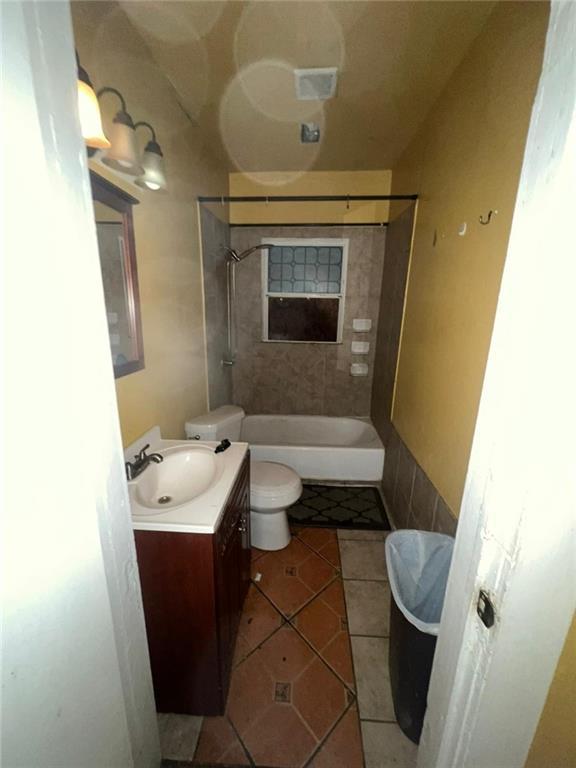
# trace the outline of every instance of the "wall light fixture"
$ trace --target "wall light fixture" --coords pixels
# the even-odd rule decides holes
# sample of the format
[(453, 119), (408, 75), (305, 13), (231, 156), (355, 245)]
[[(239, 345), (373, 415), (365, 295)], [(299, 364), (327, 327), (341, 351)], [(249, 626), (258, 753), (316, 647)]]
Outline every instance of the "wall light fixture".
[(99, 105), (97, 97), (87, 72), (80, 64), (78, 53), (76, 51), (77, 72), (78, 108), (82, 134), (85, 143), (89, 148), (98, 149), (106, 149), (111, 146), (103, 130)]
[(120, 99), (121, 108), (115, 115), (111, 132), (110, 147), (103, 157), (101, 162), (128, 175), (141, 176), (145, 171), (140, 163), (136, 141), (135, 129), (132, 117), (127, 113), (125, 100), (122, 95), (117, 89), (110, 87), (104, 87), (98, 91), (98, 99), (107, 93), (112, 93)]
[(157, 143), (155, 131), (149, 123), (142, 121), (135, 124), (135, 130), (142, 125), (151, 131), (152, 137), (146, 146), (142, 158), (143, 173), (135, 182), (140, 186), (155, 191), (161, 191), (166, 189), (166, 180), (163, 154), (159, 144)]

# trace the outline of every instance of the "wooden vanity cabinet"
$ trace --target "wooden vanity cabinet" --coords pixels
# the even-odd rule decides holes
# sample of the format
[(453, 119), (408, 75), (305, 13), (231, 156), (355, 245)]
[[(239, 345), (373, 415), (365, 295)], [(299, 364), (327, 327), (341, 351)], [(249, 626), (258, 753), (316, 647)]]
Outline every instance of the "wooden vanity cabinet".
[(250, 537), (249, 458), (247, 454), (232, 490), (215, 535), (205, 534), (136, 530), (135, 537), (157, 711), (197, 715), (220, 715), (224, 713), (230, 678), (232, 660), (242, 607), (250, 582)]

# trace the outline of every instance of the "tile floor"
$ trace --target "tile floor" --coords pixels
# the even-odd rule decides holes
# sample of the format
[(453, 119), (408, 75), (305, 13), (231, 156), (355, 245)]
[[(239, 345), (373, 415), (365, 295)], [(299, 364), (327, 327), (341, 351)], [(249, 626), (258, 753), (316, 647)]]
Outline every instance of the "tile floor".
[(169, 765), (265, 766), (270, 768), (415, 768), (416, 747), (404, 736), (395, 723), (388, 675), (388, 628), (390, 596), (384, 561), (384, 531), (352, 531), (315, 528), (295, 528), (291, 545), (280, 552), (253, 551), (253, 579), (241, 620), (226, 714), (216, 718), (195, 718), (177, 715), (159, 715), (163, 756)]

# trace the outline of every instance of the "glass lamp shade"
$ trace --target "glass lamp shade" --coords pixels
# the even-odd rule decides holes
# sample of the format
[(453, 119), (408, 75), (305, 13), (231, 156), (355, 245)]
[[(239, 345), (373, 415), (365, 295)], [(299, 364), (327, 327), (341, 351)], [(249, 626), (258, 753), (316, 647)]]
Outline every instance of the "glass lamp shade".
[(143, 174), (137, 179), (136, 184), (144, 188), (154, 191), (162, 191), (166, 189), (166, 180), (163, 156), (159, 145), (154, 141), (150, 141), (146, 147), (142, 158)]
[(119, 112), (114, 119), (112, 129), (110, 133), (110, 148), (102, 159), (102, 162), (110, 167), (129, 175), (140, 176), (144, 171), (139, 160), (134, 127), (132, 120), (126, 112)]
[(108, 149), (111, 145), (104, 133), (102, 125), (99, 105), (97, 97), (91, 85), (83, 80), (79, 78), (77, 82), (78, 90), (78, 106), (82, 135), (87, 146), (92, 148), (103, 149)]

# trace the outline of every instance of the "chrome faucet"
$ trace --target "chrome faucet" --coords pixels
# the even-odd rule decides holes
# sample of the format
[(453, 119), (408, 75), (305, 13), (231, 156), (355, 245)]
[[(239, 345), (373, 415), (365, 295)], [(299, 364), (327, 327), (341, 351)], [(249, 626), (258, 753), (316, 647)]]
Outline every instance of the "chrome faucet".
[(135, 456), (133, 462), (127, 461), (125, 464), (126, 475), (128, 480), (133, 480), (138, 476), (146, 469), (150, 462), (161, 463), (164, 458), (161, 454), (155, 453), (147, 454), (146, 451), (151, 447), (148, 443)]

